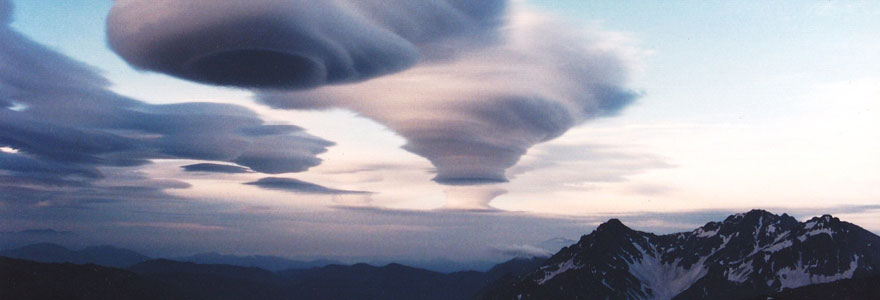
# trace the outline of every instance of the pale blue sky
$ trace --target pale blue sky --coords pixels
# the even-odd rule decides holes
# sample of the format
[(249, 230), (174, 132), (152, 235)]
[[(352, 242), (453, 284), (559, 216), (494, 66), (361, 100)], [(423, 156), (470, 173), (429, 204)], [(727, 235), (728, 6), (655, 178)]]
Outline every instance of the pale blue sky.
[[(499, 209), (560, 217), (522, 240), (495, 238), (495, 243), (537, 243), (537, 236), (556, 235), (574, 239), (580, 227), (586, 234), (596, 221), (608, 216), (630, 216), (633, 227), (671, 231), (688, 228), (728, 211), (733, 212), (759, 207), (803, 217), (830, 212), (880, 233), (880, 176), (876, 172), (880, 167), (880, 45), (880, 1), (628, 1), (532, 0), (525, 1), (575, 25), (616, 35), (641, 52), (640, 70), (632, 84), (645, 95), (620, 115), (591, 121), (548, 143), (534, 147), (509, 173), (517, 173), (511, 182), (500, 187), (509, 191), (491, 203)], [(442, 206), (449, 189), (430, 181), (430, 162), (399, 148), (404, 140), (378, 123), (339, 110), (325, 113), (278, 111), (253, 103), (247, 91), (207, 86), (134, 70), (106, 47), (104, 21), (112, 1), (17, 0), (13, 27), (37, 42), (100, 69), (114, 84), (114, 91), (149, 102), (215, 101), (240, 104), (256, 110), (269, 121), (304, 126), (309, 132), (338, 144), (323, 155), (323, 165), (294, 177), (346, 189), (374, 191), (372, 208), (426, 210)], [(446, 211), (440, 217), (442, 225), (425, 224), (405, 213), (384, 219), (346, 211), (335, 224), (328, 208), (339, 204), (339, 199), (310, 199), (234, 184), (257, 179), (257, 175), (210, 178), (180, 174), (177, 163), (159, 161), (140, 170), (152, 178), (184, 180), (194, 185), (190, 189), (172, 191), (176, 195), (197, 199), (213, 212), (235, 221), (204, 219), (161, 223), (169, 226), (191, 221), (230, 227), (246, 224), (265, 231), (270, 226), (244, 216), (238, 217), (217, 207), (273, 208), (271, 225), (285, 224), (284, 232), (264, 235), (279, 240), (320, 223), (334, 224), (303, 235), (308, 240), (327, 245), (308, 247), (298, 245), (291, 255), (313, 256), (341, 244), (365, 246), (364, 253), (346, 252), (335, 255), (374, 256), (384, 251), (380, 244), (402, 237), (423, 238), (419, 230), (433, 226), (456, 227), (445, 242), (470, 233), (447, 221)], [(278, 216), (298, 216), (303, 211), (320, 211), (321, 219), (304, 225)], [(502, 234), (502, 224), (461, 239), (476, 244), (481, 236)], [(381, 169), (351, 176), (339, 173), (355, 166)], [(204, 248), (225, 245), (224, 235), (218, 232)], [(422, 248), (415, 246), (399, 250), (399, 255), (417, 257)], [(482, 259), (489, 255), (453, 248), (455, 254)], [(258, 250), (241, 245), (227, 245), (230, 252), (252, 253)], [(688, 211), (710, 212), (688, 220), (674, 220)], [(324, 239), (318, 235), (345, 231), (344, 238)], [(285, 245), (273, 244), (267, 252), (285, 253)], [(365, 230), (369, 240), (358, 242), (358, 230)], [(377, 222), (367, 229), (357, 228), (358, 222)], [(106, 234), (94, 238), (108, 243)], [(183, 252), (179, 246), (165, 245)]]

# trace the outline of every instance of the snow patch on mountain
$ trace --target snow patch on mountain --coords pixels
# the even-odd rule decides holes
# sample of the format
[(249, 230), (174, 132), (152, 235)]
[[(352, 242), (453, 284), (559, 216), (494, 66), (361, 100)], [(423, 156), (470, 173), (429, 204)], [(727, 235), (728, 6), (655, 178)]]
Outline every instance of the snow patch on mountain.
[(734, 268), (731, 268), (725, 271), (728, 280), (732, 282), (743, 283), (748, 280), (753, 271), (753, 265), (750, 261), (749, 263), (745, 263), (741, 264)]
[(791, 247), (794, 243), (790, 240), (784, 240), (784, 241), (773, 244), (770, 246), (762, 250), (764, 252), (769, 252), (774, 253), (781, 250), (785, 248)]
[[(666, 300), (671, 299), (692, 285), (708, 273), (708, 269), (703, 265), (710, 255), (702, 257), (694, 264), (689, 268), (685, 268), (680, 265), (681, 258), (677, 259), (670, 264), (663, 264), (661, 258), (655, 256), (653, 253), (662, 253), (658, 251), (650, 253), (637, 244), (633, 244), (641, 254), (642, 259), (628, 263), (628, 269), (630, 273), (642, 282), (642, 290), (647, 295), (653, 294), (653, 296), (645, 299), (660, 300)], [(649, 289), (652, 293), (646, 293)]]
[(848, 279), (852, 277), (857, 268), (859, 257), (854, 255), (853, 258), (848, 269), (832, 275), (822, 275), (812, 274), (807, 270), (808, 266), (804, 266), (802, 262), (798, 261), (797, 265), (793, 268), (784, 268), (776, 272), (776, 278), (780, 281), (781, 285), (780, 289), (789, 288), (795, 288), (812, 284), (832, 282), (843, 279)]
[(540, 285), (542, 285), (546, 282), (552, 279), (558, 275), (566, 272), (572, 270), (580, 269), (580, 266), (576, 266), (573, 258), (557, 265), (555, 270), (549, 272), (545, 271), (544, 277), (536, 282)]
[(804, 229), (812, 229), (816, 225), (819, 223), (816, 221), (809, 221), (805, 224)]
[(816, 235), (823, 234), (828, 234), (832, 239), (835, 233), (832, 229), (828, 228), (821, 228), (823, 229), (818, 229), (809, 231), (803, 234), (802, 236), (809, 237)]
[(705, 238), (714, 237), (718, 232), (720, 228), (717, 228), (713, 230), (709, 231), (704, 231), (703, 228), (699, 228), (694, 232), (698, 238)]

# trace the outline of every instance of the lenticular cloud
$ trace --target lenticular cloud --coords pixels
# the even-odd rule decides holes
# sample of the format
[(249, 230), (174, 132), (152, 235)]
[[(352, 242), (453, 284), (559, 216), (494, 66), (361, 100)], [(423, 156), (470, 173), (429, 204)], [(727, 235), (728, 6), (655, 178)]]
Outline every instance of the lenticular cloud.
[(593, 118), (614, 115), (637, 98), (639, 94), (626, 86), (632, 67), (632, 50), (616, 41), (615, 37), (603, 32), (584, 32), (567, 27), (545, 16), (520, 9), (508, 16), (509, 21), (491, 43), (461, 51), (453, 58), (422, 63), (405, 71), (353, 85), (330, 86), (304, 91), (274, 91), (261, 94), (260, 101), (276, 108), (303, 109), (346, 108), (386, 125), (406, 139), (405, 149), (430, 160), (437, 170), (435, 181), (442, 184), (465, 185), (507, 182), (506, 170), (518, 162), (531, 146), (558, 137), (574, 126)]
[(158, 159), (178, 159), (233, 163), (237, 165), (215, 165), (242, 171), (275, 174), (304, 171), (322, 162), (317, 156), (334, 143), (309, 134), (302, 128), (291, 125), (269, 125), (255, 112), (242, 106), (214, 103), (150, 104), (109, 91), (109, 82), (92, 68), (34, 42), (1, 21), (10, 14), (11, 2), (0, 0), (0, 149), (7, 149), (0, 152), (0, 206), (33, 205), (40, 202), (74, 204), (122, 198), (127, 199), (161, 198), (164, 189), (187, 187), (185, 183), (154, 180), (136, 174), (137, 167)]
[(474, 34), (491, 29), (506, 2), (497, 0), (481, 1), (447, 0), (412, 1), (406, 0), (319, 1), (306, 0), (117, 0), (108, 17), (108, 40), (113, 50), (136, 68), (160, 72), (186, 79), (210, 84), (254, 88), (282, 88), (289, 89), (308, 88), (337, 83), (355, 82), (407, 69), (431, 51), (423, 51), (433, 42), (459, 34)]
[(615, 114), (635, 100), (639, 94), (627, 86), (634, 52), (615, 36), (605, 32), (580, 30), (520, 4), (510, 5), (504, 0), (349, 0), (321, 1), (290, 0), (117, 0), (108, 19), (108, 34), (111, 47), (133, 66), (210, 84), (257, 88), (260, 102), (281, 109), (347, 109), (382, 123), (408, 140), (404, 148), (431, 161), (436, 168), (436, 182), (455, 186), (507, 182), (506, 170), (517, 163), (531, 146), (557, 137), (586, 120)]

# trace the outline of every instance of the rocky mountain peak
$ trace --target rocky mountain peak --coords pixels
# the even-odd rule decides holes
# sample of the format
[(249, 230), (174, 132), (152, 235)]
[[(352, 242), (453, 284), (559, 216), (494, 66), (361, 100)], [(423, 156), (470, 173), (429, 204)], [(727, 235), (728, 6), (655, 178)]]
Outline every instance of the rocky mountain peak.
[(690, 232), (660, 235), (632, 230), (615, 218), (601, 224), (593, 233), (583, 236), (576, 245), (564, 249), (552, 257), (538, 270), (524, 277), (506, 291), (495, 292), (489, 299), (558, 299), (594, 298), (599, 299), (733, 299), (737, 297), (748, 297), (780, 291), (784, 289), (880, 273), (880, 236), (826, 214), (801, 223), (787, 214), (777, 215), (764, 210), (752, 210), (745, 213), (731, 215), (721, 222), (711, 222)]
[(619, 219), (613, 218), (599, 225), (596, 230), (598, 232), (621, 232), (630, 231), (631, 229), (623, 224)]

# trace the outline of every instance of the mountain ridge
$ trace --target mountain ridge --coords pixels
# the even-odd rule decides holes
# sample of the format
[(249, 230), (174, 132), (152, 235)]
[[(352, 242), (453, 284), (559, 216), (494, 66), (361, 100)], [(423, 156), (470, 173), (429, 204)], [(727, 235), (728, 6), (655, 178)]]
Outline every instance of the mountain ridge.
[(0, 256), (30, 260), (38, 262), (51, 263), (62, 263), (66, 262), (76, 264), (86, 264), (90, 263), (108, 267), (124, 268), (151, 259), (150, 257), (127, 249), (106, 245), (92, 246), (76, 250), (72, 250), (60, 245), (51, 243), (36, 243), (17, 248), (4, 250), (0, 251)]
[[(802, 222), (786, 214), (778, 215), (762, 210), (753, 210), (708, 223), (689, 231), (661, 235), (632, 229), (618, 219), (610, 219), (548, 258), (516, 258), (497, 265), (485, 272), (467, 271), (444, 273), (393, 263), (374, 265), (364, 263), (273, 271), (255, 267), (185, 262), (163, 259), (149, 259), (121, 269), (99, 267), (94, 265), (48, 264), (0, 258), (0, 274), (14, 295), (27, 295), (25, 288), (42, 288), (47, 299), (97, 293), (104, 295), (133, 295), (148, 287), (166, 298), (199, 299), (287, 299), (295, 296), (306, 299), (699, 299), (762, 299), (824, 295), (831, 295), (861, 299), (870, 294), (880, 273), (880, 237), (860, 227), (830, 215), (817, 216)], [(53, 244), (37, 244), (19, 249), (39, 258), (41, 252), (126, 253), (109, 245), (72, 250)], [(26, 274), (47, 274), (36, 277)]]
[(488, 293), (485, 299), (573, 299), (587, 295), (592, 298), (629, 299), (733, 299), (770, 293), (797, 287), (878, 273), (880, 269), (880, 237), (862, 228), (829, 215), (825, 215), (800, 222), (786, 214), (776, 215), (763, 210), (753, 210), (748, 212), (732, 215), (719, 222), (710, 222), (691, 231), (661, 235), (633, 230), (614, 218), (598, 226), (592, 233), (582, 236), (577, 243), (561, 250), (538, 269), (516, 282)]

